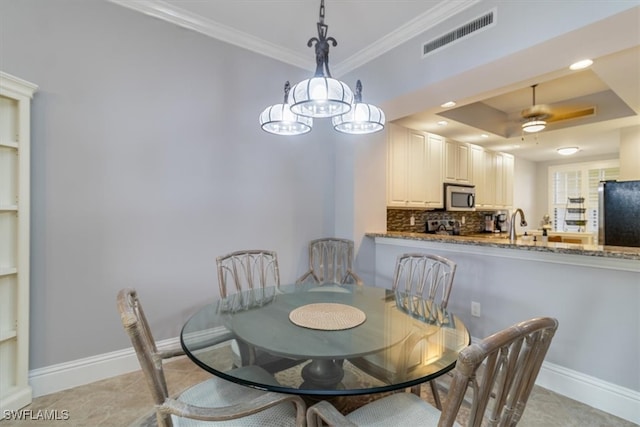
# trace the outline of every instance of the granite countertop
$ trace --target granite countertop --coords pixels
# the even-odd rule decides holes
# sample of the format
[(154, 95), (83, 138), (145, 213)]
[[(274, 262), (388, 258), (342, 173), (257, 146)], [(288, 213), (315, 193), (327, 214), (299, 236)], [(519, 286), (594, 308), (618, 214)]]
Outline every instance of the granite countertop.
[(640, 247), (623, 247), (550, 242), (546, 243), (519, 239), (514, 243), (510, 243), (507, 235), (478, 234), (474, 235), (441, 235), (435, 234), (387, 231), (389, 232), (370, 232), (365, 235), (374, 238), (378, 237), (422, 241), (438, 242), (452, 244), (494, 247), (498, 248), (557, 253), (623, 259), (640, 261)]

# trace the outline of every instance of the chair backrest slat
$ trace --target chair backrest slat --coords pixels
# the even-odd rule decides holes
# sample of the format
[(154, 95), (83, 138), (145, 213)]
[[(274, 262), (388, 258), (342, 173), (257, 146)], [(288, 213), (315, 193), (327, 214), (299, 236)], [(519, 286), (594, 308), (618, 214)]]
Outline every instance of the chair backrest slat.
[(276, 253), (273, 251), (261, 250), (246, 250), (242, 251), (236, 251), (226, 255), (217, 257), (216, 261), (217, 267), (218, 279), (220, 290), (220, 296), (224, 298), (230, 294), (250, 290), (261, 289), (270, 286), (280, 287), (280, 280), (278, 262)]
[[(422, 253), (407, 253), (399, 256), (396, 263), (392, 286), (392, 290), (405, 293), (407, 297), (418, 297), (406, 302), (408, 306), (412, 305), (410, 301), (424, 300), (437, 303), (443, 308), (447, 307), (452, 287), (456, 269), (456, 262), (438, 255)], [(412, 311), (410, 307), (405, 307)]]
[(361, 279), (353, 272), (354, 242), (348, 239), (338, 238), (323, 238), (310, 241), (308, 248), (309, 266), (309, 270), (305, 275), (298, 279), (297, 283), (310, 282), (320, 285), (327, 284), (362, 284)]
[(468, 385), (472, 385), (472, 400), (467, 427), (479, 427), (484, 423), (490, 426), (502, 427), (516, 425), (523, 412), (542, 364), (558, 326), (557, 320), (549, 317), (540, 317), (521, 322), (494, 334), (462, 350), (458, 358), (447, 400), (439, 421), (438, 427), (449, 427), (453, 425), (463, 400)]

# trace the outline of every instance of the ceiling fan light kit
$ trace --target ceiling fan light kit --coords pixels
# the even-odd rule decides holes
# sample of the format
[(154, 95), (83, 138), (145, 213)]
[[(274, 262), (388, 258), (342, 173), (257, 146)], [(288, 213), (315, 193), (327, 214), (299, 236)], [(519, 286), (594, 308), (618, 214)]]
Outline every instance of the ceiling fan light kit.
[[(332, 77), (328, 66), (330, 45), (337, 46), (337, 41), (332, 37), (327, 37), (328, 26), (324, 22), (325, 9), (324, 0), (320, 2), (319, 22), (317, 24), (318, 36), (310, 39), (307, 43), (308, 48), (315, 44), (316, 66), (315, 74), (312, 78), (301, 81), (289, 89), (288, 82), (285, 86), (285, 102), (266, 108), (260, 116), (259, 121), (263, 130), (274, 134), (286, 136), (303, 134), (309, 132), (312, 127), (312, 118), (327, 118), (331, 117), (334, 128), (338, 131), (351, 134), (366, 134), (376, 132), (384, 128), (385, 120), (384, 112), (374, 105), (362, 103), (362, 86), (360, 80), (357, 81), (355, 94), (345, 83)], [(287, 120), (283, 119), (288, 108)]]
[(537, 84), (531, 85), (532, 91), (532, 107), (526, 110), (523, 110), (521, 114), (525, 121), (522, 125), (522, 129), (524, 132), (531, 133), (539, 132), (546, 128), (547, 122), (544, 120), (549, 116), (548, 109), (543, 105), (537, 105), (535, 98), (535, 89)]
[(532, 119), (522, 124), (522, 129), (524, 132), (531, 133), (539, 132), (546, 128), (546, 121), (542, 120), (538, 120)]

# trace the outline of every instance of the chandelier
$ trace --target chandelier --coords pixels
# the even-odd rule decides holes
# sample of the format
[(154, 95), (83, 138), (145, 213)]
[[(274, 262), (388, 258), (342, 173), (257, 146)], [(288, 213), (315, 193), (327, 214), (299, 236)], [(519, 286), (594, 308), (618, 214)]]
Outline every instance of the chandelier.
[(316, 64), (316, 70), (314, 76), (290, 87), (289, 82), (285, 82), (285, 94), (283, 104), (277, 104), (267, 107), (260, 115), (259, 121), (263, 130), (274, 134), (287, 136), (304, 134), (311, 130), (314, 118), (331, 118), (335, 130), (350, 134), (366, 134), (376, 132), (384, 128), (385, 119), (384, 112), (376, 106), (362, 102), (362, 83), (357, 80), (355, 95), (348, 85), (339, 80), (332, 78), (328, 65), (330, 45), (337, 46), (337, 41), (332, 37), (327, 37), (328, 26), (324, 22), (324, 0), (321, 0), (319, 18), (317, 25), (318, 37), (312, 37), (307, 43), (308, 48), (315, 44)]

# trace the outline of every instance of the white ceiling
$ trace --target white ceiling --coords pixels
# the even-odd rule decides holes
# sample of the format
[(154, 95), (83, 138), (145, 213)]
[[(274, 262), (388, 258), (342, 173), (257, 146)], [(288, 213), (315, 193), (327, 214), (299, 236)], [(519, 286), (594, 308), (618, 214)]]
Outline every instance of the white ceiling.
[[(402, 118), (397, 122), (410, 127), (435, 133), (464, 142), (471, 142), (499, 150), (512, 152), (516, 155), (534, 161), (557, 160), (556, 147), (577, 144), (582, 150), (573, 157), (602, 155), (618, 152), (617, 144), (602, 144), (603, 140), (616, 139), (617, 129), (640, 124), (640, 39), (635, 48), (597, 58), (591, 70), (569, 73), (565, 70), (546, 74), (532, 81), (522, 82), (482, 95), (470, 92), (465, 99), (457, 99), (458, 105), (453, 109), (434, 108)], [(307, 40), (317, 35), (316, 25), (319, 15), (320, 0), (136, 0), (109, 0), (115, 3), (311, 71), (315, 69), (314, 49), (307, 46)], [(478, 0), (445, 1), (371, 0), (325, 0), (325, 22), (328, 26), (328, 35), (334, 37), (339, 44), (330, 51), (330, 67), (334, 76), (339, 76), (369, 61), (456, 14), (475, 4)], [(574, 109), (578, 106), (595, 106), (596, 114), (589, 117), (552, 123), (541, 133), (523, 135), (519, 129), (521, 111), (532, 106), (531, 84), (536, 84), (536, 104), (548, 104), (557, 115), (561, 108)], [(445, 126), (435, 125), (444, 118), (449, 123)], [(479, 138), (484, 133), (489, 137)]]

